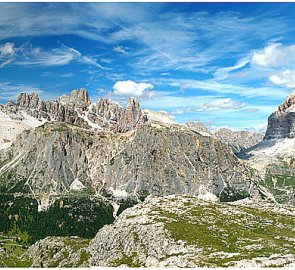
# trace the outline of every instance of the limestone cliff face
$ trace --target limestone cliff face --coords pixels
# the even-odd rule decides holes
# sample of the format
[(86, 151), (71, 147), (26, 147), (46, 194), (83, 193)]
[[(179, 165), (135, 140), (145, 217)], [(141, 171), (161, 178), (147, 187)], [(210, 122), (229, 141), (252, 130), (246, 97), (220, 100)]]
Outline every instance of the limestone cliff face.
[(99, 192), (112, 192), (116, 194), (152, 194), (156, 195), (185, 194), (197, 195), (209, 192), (225, 200), (232, 200), (257, 193), (256, 179), (255, 172), (238, 160), (230, 149), (222, 142), (213, 138), (205, 137), (182, 126), (148, 122), (134, 130), (123, 134), (104, 131), (94, 132), (75, 126), (58, 123), (50, 124), (22, 133), (11, 147), (1, 152), (0, 183), (2, 189), (7, 190), (15, 186), (22, 186), (37, 196), (56, 194), (62, 194), (72, 189), (81, 189), (86, 187)]
[(268, 125), (267, 130), (265, 135), (265, 139), (273, 139), (290, 138), (294, 138), (295, 136), (295, 95), (294, 93), (290, 95), (284, 100), (284, 101), (278, 108), (275, 112), (270, 115), (268, 119)]

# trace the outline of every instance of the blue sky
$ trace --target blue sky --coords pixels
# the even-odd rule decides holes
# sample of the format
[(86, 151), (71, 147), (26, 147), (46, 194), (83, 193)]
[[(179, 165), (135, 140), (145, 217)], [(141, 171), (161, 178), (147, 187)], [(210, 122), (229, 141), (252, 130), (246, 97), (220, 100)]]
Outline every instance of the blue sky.
[(0, 103), (6, 102), (10, 98), (14, 99), (19, 92), (38, 91), (44, 100), (53, 99), (76, 88), (87, 88), (93, 102), (102, 97), (107, 97), (124, 105), (129, 96), (136, 96), (140, 101), (142, 107), (158, 111), (167, 111), (177, 122), (202, 121), (214, 127), (226, 126), (235, 129), (259, 129), (265, 126), (269, 115), (295, 87), (295, 3), (0, 3)]

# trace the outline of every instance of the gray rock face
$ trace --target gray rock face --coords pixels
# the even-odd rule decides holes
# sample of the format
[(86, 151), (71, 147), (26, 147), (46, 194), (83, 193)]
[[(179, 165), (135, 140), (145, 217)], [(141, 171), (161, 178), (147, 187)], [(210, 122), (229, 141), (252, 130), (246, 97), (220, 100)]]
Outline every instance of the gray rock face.
[(50, 124), (22, 133), (11, 147), (1, 152), (0, 185), (4, 188), (10, 188), (23, 181), (26, 187), (38, 196), (54, 194), (62, 194), (72, 189), (87, 187), (99, 192), (111, 190), (115, 194), (138, 194), (142, 193), (158, 195), (181, 194), (189, 194), (196, 195), (209, 192), (225, 199), (229, 196), (230, 200), (253, 194), (257, 191), (255, 171), (237, 159), (231, 150), (219, 140), (208, 137), (204, 137), (188, 128), (177, 125), (166, 125), (158, 123), (148, 122), (133, 131), (121, 134), (103, 131), (97, 132), (92, 132), (76, 126), (63, 124)]
[(271, 114), (268, 119), (268, 125), (266, 133), (264, 138), (267, 139), (293, 138), (295, 137), (295, 94), (290, 94), (278, 108), (278, 110)]

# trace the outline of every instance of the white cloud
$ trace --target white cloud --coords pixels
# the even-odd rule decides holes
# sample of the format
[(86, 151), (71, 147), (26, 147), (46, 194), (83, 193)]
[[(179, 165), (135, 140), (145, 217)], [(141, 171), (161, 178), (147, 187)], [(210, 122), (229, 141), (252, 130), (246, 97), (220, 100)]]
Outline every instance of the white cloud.
[(0, 45), (0, 56), (3, 57), (11, 56), (15, 54), (15, 50), (14, 48), (15, 44), (11, 42), (7, 42), (7, 43)]
[(124, 54), (128, 54), (127, 49), (128, 51), (128, 48), (123, 46), (117, 46), (113, 48), (113, 51)]
[(182, 92), (182, 93), (186, 91), (186, 90), (190, 88), (190, 84), (188, 83), (182, 83), (180, 86), (180, 92)]
[(295, 45), (285, 46), (284, 46), (280, 43), (272, 43), (264, 48), (263, 50), (259, 52), (255, 52), (252, 57), (251, 61), (254, 65), (265, 68), (286, 67), (290, 65), (290, 64), (294, 64), (295, 58)]
[(203, 104), (203, 106), (201, 106), (200, 110), (207, 110), (212, 111), (219, 110), (238, 109), (244, 108), (247, 104), (242, 102), (236, 101), (230, 98), (226, 98), (222, 99), (217, 99), (207, 103)]
[(180, 107), (173, 111), (172, 114), (177, 115), (177, 114), (181, 114), (195, 112), (211, 111), (230, 110), (239, 110), (247, 106), (247, 104), (242, 102), (237, 101), (230, 98), (219, 98), (221, 99), (216, 99), (196, 106)]
[(295, 88), (295, 70), (285, 70), (285, 71), (269, 76), (269, 79), (273, 84), (289, 88)]
[(125, 96), (144, 97), (152, 97), (155, 93), (154, 91), (150, 91), (155, 87), (152, 84), (148, 83), (138, 83), (131, 80), (128, 80), (124, 81), (119, 81), (115, 83), (113, 87), (114, 91), (114, 94), (120, 96)]

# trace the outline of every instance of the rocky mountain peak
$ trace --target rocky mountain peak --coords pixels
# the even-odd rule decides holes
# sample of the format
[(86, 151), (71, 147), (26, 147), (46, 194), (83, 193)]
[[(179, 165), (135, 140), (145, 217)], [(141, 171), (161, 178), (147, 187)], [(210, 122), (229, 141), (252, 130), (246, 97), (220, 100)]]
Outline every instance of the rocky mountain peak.
[(132, 97), (128, 99), (127, 108), (141, 109), (140, 108), (140, 107), (139, 103), (137, 99), (133, 97)]
[(278, 110), (271, 114), (268, 119), (268, 125), (266, 133), (264, 139), (275, 139), (290, 138), (294, 138), (295, 136), (295, 93), (292, 93), (285, 99), (281, 105), (279, 105)]
[(205, 136), (211, 136), (212, 134), (208, 127), (206, 127), (204, 123), (200, 122), (189, 122), (185, 124), (187, 126), (193, 130), (194, 130)]
[(280, 112), (284, 112), (288, 111), (292, 108), (293, 108), (295, 112), (295, 109), (293, 105), (295, 105), (295, 92), (287, 96), (287, 97), (283, 102), (283, 103), (279, 105), (278, 110)]
[(84, 102), (86, 104), (90, 104), (91, 102), (89, 98), (89, 95), (86, 89), (76, 89), (71, 92), (71, 97), (74, 99), (80, 100)]
[(40, 102), (40, 99), (38, 93), (34, 92), (32, 94), (24, 93), (20, 93), (18, 97), (17, 98), (16, 105), (22, 108), (37, 108)]
[(42, 101), (39, 97), (37, 93), (27, 94), (29, 93), (21, 93), (17, 98), (16, 104), (11, 101), (1, 107), (1, 112), (8, 115), (9, 118), (16, 117), (20, 120), (28, 122), (33, 127), (41, 125), (47, 122), (54, 122), (54, 121), (73, 124), (89, 130), (103, 130), (122, 133), (134, 130), (137, 126), (146, 121), (146, 119), (140, 108), (139, 102), (134, 98), (129, 99), (126, 109), (120, 105), (105, 98), (102, 98), (95, 103), (91, 103), (88, 93), (86, 89), (77, 89), (72, 91), (70, 95), (62, 95), (59, 99), (52, 101)]
[(70, 96), (66, 95), (64, 95), (59, 98), (59, 102), (60, 102), (64, 105), (70, 105), (78, 107), (88, 106), (92, 103), (91, 102), (89, 98), (89, 95), (86, 89), (76, 89), (71, 92)]

